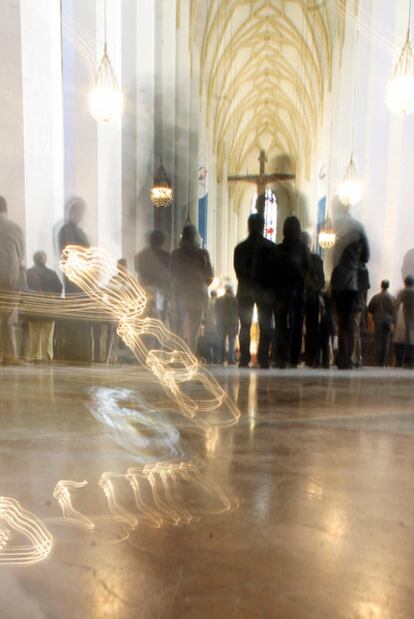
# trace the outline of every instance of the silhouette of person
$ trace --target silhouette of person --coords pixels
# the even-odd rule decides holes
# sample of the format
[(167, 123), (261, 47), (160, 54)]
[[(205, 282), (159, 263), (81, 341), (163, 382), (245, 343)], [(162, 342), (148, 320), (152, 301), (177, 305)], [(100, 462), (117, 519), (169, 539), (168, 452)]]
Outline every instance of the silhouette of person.
[(296, 216), (290, 216), (285, 221), (283, 227), (283, 242), (278, 244), (270, 254), (269, 273), (272, 279), (272, 285), (275, 295), (275, 304), (274, 308), (276, 331), (276, 361), (279, 368), (295, 367), (299, 364), (301, 351), (305, 296), (305, 280), (310, 267), (309, 251), (301, 238), (301, 228), (299, 220)]
[(248, 367), (251, 358), (250, 351), (250, 334), (253, 316), (254, 305), (257, 304), (259, 327), (259, 340), (258, 359), (260, 366), (264, 368), (269, 367), (269, 351), (272, 334), (271, 320), (272, 316), (272, 302), (271, 293), (269, 288), (267, 274), (268, 254), (275, 245), (263, 236), (265, 221), (263, 215), (259, 213), (254, 213), (248, 217), (248, 237), (236, 246), (234, 253), (234, 269), (238, 280), (237, 297), (240, 326), (239, 338), (240, 350), (240, 356), (239, 367)]
[[(339, 369), (348, 369), (353, 367), (352, 356), (355, 350), (355, 337), (359, 337), (354, 326), (357, 321), (360, 325), (360, 299), (359, 294), (361, 289), (360, 276), (361, 270), (369, 260), (369, 246), (365, 231), (362, 225), (352, 217), (347, 208), (338, 202), (335, 204), (334, 221), (337, 237), (333, 255), (333, 270), (331, 278), (332, 294), (336, 313), (338, 329), (338, 353), (337, 364)], [(354, 317), (359, 313), (359, 319)]]
[(190, 348), (194, 353), (197, 349), (197, 343), (203, 314), (208, 304), (208, 287), (213, 280), (213, 270), (207, 250), (200, 248), (200, 240), (197, 229), (191, 224), (186, 224), (183, 229), (179, 248), (175, 249), (171, 255), (171, 279), (173, 295), (172, 304), (172, 323), (175, 333), (186, 340)]
[(392, 327), (395, 320), (396, 313), (395, 306), (395, 298), (389, 292), (389, 281), (384, 279), (381, 283), (381, 292), (373, 296), (368, 307), (368, 311), (372, 316), (374, 321), (375, 329), (376, 362), (378, 366), (383, 367), (387, 366), (389, 355), (389, 346), (391, 337)]
[[(306, 330), (305, 341), (305, 362), (308, 367), (317, 367), (319, 364), (319, 321), (321, 306), (320, 294), (325, 284), (325, 280), (323, 262), (319, 255), (314, 253), (310, 252), (309, 256), (310, 260), (309, 267), (305, 281), (305, 326)], [(312, 239), (309, 233), (303, 231), (302, 236), (302, 240), (310, 251)]]

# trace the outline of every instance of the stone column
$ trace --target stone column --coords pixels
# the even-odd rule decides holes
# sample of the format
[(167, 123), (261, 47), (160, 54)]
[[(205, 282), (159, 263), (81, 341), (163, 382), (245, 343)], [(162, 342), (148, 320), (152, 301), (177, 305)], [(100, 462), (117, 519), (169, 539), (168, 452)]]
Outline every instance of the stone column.
[(3, 56), (0, 65), (0, 81), (1, 85), (0, 98), (1, 109), (0, 120), (0, 195), (4, 196), (8, 202), (9, 216), (25, 230), (25, 192), (24, 169), (23, 126), (21, 37), (20, 20), (20, 0), (5, 0), (1, 5), (0, 34), (3, 50)]
[(50, 267), (56, 267), (53, 234), (53, 228), (56, 222), (63, 217), (63, 133), (61, 43), (60, 3), (47, 0), (20, 0), (22, 66), (24, 137), (26, 232), (28, 265), (35, 250), (43, 250), (48, 254)]

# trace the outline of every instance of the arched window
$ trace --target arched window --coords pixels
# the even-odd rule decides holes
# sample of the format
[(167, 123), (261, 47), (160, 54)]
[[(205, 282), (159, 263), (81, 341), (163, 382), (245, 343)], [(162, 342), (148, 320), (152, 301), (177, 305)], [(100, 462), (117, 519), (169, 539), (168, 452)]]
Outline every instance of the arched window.
[[(277, 223), (277, 203), (275, 195), (270, 188), (266, 188), (265, 193), (265, 211), (264, 215), (265, 219), (265, 224), (264, 237), (276, 243)], [(257, 212), (256, 208), (257, 194), (256, 192), (252, 197), (251, 212), (253, 213)]]

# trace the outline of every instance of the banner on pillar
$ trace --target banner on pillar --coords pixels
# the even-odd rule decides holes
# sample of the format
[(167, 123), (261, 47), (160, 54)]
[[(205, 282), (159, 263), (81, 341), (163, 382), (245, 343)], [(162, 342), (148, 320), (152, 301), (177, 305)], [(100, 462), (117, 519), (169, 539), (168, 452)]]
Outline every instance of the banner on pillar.
[(205, 194), (203, 197), (199, 198), (198, 205), (198, 229), (200, 236), (202, 240), (202, 247), (206, 249), (207, 243), (207, 224), (208, 202), (208, 194)]
[(198, 185), (199, 189), (198, 196), (198, 229), (200, 236), (202, 240), (202, 247), (206, 249), (207, 243), (207, 220), (208, 204), (207, 181), (207, 170), (205, 166), (200, 166), (198, 170)]
[[(319, 199), (318, 203), (317, 212), (317, 239), (319, 238), (319, 234), (321, 230), (326, 217), (326, 211), (327, 197), (326, 195)], [(317, 245), (317, 253), (322, 256), (323, 251), (318, 242)]]

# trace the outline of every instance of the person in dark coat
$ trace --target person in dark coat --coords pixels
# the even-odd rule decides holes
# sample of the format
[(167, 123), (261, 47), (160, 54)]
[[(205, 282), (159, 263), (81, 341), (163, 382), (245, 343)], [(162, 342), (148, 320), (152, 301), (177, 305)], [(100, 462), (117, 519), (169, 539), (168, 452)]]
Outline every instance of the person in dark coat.
[(172, 252), (170, 270), (173, 296), (172, 301), (172, 324), (174, 333), (185, 339), (193, 352), (197, 351), (197, 343), (203, 314), (208, 304), (208, 286), (213, 282), (213, 270), (208, 251), (200, 248), (200, 239), (196, 228), (191, 223), (184, 226), (179, 247)]
[(234, 268), (238, 282), (237, 295), (238, 311), (240, 323), (239, 341), (240, 347), (239, 367), (248, 367), (250, 360), (250, 334), (252, 322), (254, 305), (257, 304), (260, 334), (259, 341), (258, 359), (260, 366), (264, 368), (269, 367), (269, 349), (272, 336), (272, 305), (273, 301), (267, 279), (268, 275), (266, 268), (269, 253), (276, 245), (263, 236), (265, 222), (262, 214), (254, 213), (248, 218), (248, 229), (249, 235), (247, 239), (238, 244), (234, 251)]
[[(31, 361), (39, 362), (52, 361), (54, 356), (54, 335), (55, 321), (52, 319), (28, 319), (29, 340), (28, 347), (28, 356)], [(29, 290), (39, 293), (43, 293), (61, 295), (62, 291), (62, 283), (54, 270), (50, 269), (46, 266), (47, 260), (47, 256), (45, 252), (41, 251), (37, 251), (33, 257), (34, 266), (26, 271), (27, 285)]]
[[(63, 225), (58, 234), (58, 240), (59, 252), (62, 253), (65, 248), (70, 245), (76, 245), (88, 248), (90, 244), (87, 236), (80, 226), (86, 210), (85, 202), (80, 198), (72, 198), (67, 205), (67, 222)], [(64, 283), (65, 293), (79, 293), (80, 289), (67, 278), (65, 276)]]
[(392, 326), (395, 320), (396, 315), (395, 304), (395, 298), (389, 292), (389, 281), (384, 279), (381, 283), (381, 292), (373, 296), (368, 307), (368, 311), (372, 316), (374, 321), (375, 329), (376, 362), (379, 367), (384, 367), (388, 364), (389, 354), (389, 348), (392, 330)]
[(276, 361), (279, 368), (295, 367), (299, 364), (301, 351), (304, 314), (305, 290), (305, 280), (310, 267), (309, 250), (301, 240), (301, 227), (298, 217), (290, 216), (285, 220), (283, 228), (283, 242), (277, 245), (271, 253), (268, 267), (269, 273), (272, 278), (272, 285), (275, 295), (275, 304), (274, 308), (276, 331)]
[[(323, 262), (319, 255), (310, 252), (309, 257), (310, 262), (305, 281), (305, 327), (306, 331), (305, 340), (305, 362), (308, 367), (317, 367), (319, 364), (319, 332), (321, 305), (320, 295), (325, 284), (325, 280)], [(310, 251), (312, 239), (310, 233), (302, 232), (302, 240)]]
[[(56, 355), (60, 360), (85, 363), (91, 362), (94, 354), (93, 339), (98, 343), (100, 326), (96, 325), (94, 329), (95, 339), (92, 333), (92, 325), (85, 321), (66, 319), (57, 323), (56, 328), (57, 332), (56, 339), (57, 348)], [(58, 233), (58, 243), (60, 254), (68, 245), (76, 245), (88, 248), (90, 244), (87, 236), (80, 226), (86, 210), (86, 205), (83, 199), (76, 197), (69, 200), (66, 206), (67, 220)], [(82, 294), (82, 290), (65, 276), (64, 278), (64, 289), (65, 295)]]
[(405, 335), (404, 340), (400, 345), (399, 350), (397, 348), (397, 365), (408, 367), (412, 369), (414, 368), (414, 277), (409, 275), (404, 278), (404, 289), (399, 292), (396, 301), (396, 312), (402, 306), (404, 322), (404, 331)]
[(165, 242), (165, 234), (160, 230), (155, 230), (150, 233), (149, 240), (149, 246), (135, 255), (135, 269), (140, 283), (146, 290), (150, 298), (150, 314), (166, 322), (168, 313), (170, 293), (170, 253), (162, 248)]
[(331, 347), (335, 333), (335, 327), (333, 305), (331, 293), (330, 289), (326, 289), (321, 294), (320, 322), (319, 329), (319, 341), (318, 362), (322, 361), (322, 367), (329, 370), (330, 364), (330, 353)]
[(337, 364), (339, 369), (348, 369), (353, 367), (352, 356), (355, 348), (354, 339), (355, 331), (353, 327), (354, 323), (354, 314), (360, 312), (360, 270), (369, 260), (369, 246), (365, 231), (361, 224), (352, 218), (348, 210), (343, 205), (337, 205), (335, 223), (337, 238), (333, 258), (333, 270), (331, 278), (331, 286), (338, 327), (338, 353)]
[(225, 293), (216, 300), (215, 309), (217, 320), (217, 327), (219, 338), (219, 363), (224, 363), (226, 343), (228, 340), (228, 354), (227, 359), (228, 365), (233, 365), (236, 363), (235, 354), (235, 343), (239, 328), (238, 309), (237, 301), (233, 291), (233, 287), (228, 283), (225, 287)]
[[(25, 245), (23, 232), (19, 226), (8, 218), (7, 200), (2, 196), (0, 196), (0, 289), (9, 293), (24, 288), (24, 269)], [(14, 333), (14, 325), (16, 312), (14, 310), (0, 311), (0, 360), (3, 365), (18, 363), (17, 348)]]

